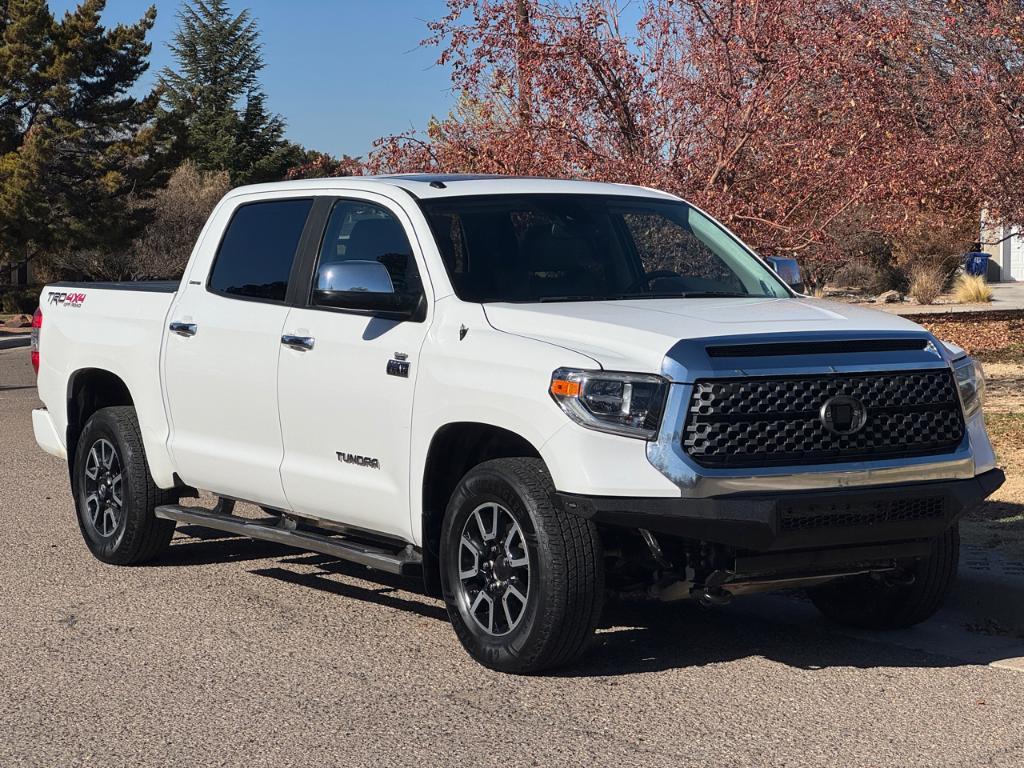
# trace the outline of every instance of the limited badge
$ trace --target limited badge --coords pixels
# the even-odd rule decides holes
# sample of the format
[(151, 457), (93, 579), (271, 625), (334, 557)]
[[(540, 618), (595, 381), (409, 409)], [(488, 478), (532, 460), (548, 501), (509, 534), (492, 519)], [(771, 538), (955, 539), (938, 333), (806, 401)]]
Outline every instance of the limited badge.
[(408, 354), (403, 352), (395, 352), (393, 359), (388, 360), (386, 371), (388, 375), (408, 378), (410, 364), (408, 361)]

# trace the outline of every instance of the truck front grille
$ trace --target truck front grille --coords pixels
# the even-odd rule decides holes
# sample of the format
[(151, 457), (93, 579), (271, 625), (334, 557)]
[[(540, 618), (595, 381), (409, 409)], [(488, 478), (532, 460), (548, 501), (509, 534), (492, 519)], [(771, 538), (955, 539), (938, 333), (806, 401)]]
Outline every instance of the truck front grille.
[[(704, 380), (696, 381), (683, 430), (682, 447), (693, 460), (704, 467), (762, 467), (795, 464), (815, 464), (929, 455), (953, 451), (964, 437), (964, 424), (956, 387), (950, 370)], [(851, 434), (841, 434), (827, 428), (821, 414), (823, 406), (833, 397), (853, 398), (862, 404), (867, 416), (863, 426)]]

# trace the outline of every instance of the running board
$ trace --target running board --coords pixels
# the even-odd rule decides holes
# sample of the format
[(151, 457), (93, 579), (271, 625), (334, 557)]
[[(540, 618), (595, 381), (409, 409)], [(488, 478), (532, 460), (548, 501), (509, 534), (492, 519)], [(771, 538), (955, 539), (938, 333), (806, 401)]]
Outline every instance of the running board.
[(274, 542), (338, 558), (389, 573), (405, 576), (417, 576), (422, 574), (422, 557), (410, 546), (397, 551), (327, 535), (287, 527), (292, 522), (285, 518), (262, 520), (247, 519), (206, 509), (176, 505), (162, 505), (155, 508), (155, 515), (159, 518), (220, 530), (256, 539)]

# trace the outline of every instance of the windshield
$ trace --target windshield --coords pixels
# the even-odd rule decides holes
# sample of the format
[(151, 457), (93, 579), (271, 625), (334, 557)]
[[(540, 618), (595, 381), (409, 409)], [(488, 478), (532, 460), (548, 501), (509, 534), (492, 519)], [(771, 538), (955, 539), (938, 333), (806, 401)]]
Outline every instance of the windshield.
[(646, 198), (591, 195), (500, 195), (421, 200), (455, 291), (461, 299), (474, 302), (536, 302), (705, 297), (787, 297), (792, 295), (778, 277), (750, 254), (735, 237), (698, 210), (682, 202)]

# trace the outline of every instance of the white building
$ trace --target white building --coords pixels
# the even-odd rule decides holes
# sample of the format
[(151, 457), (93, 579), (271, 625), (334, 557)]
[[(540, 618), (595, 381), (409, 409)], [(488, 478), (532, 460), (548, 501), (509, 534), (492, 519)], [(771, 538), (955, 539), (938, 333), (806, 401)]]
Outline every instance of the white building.
[(1002, 282), (1015, 281), (1024, 281), (1024, 233), (1020, 227), (1005, 225), (985, 225), (984, 218), (981, 232), (983, 249), (990, 257), (989, 280)]

